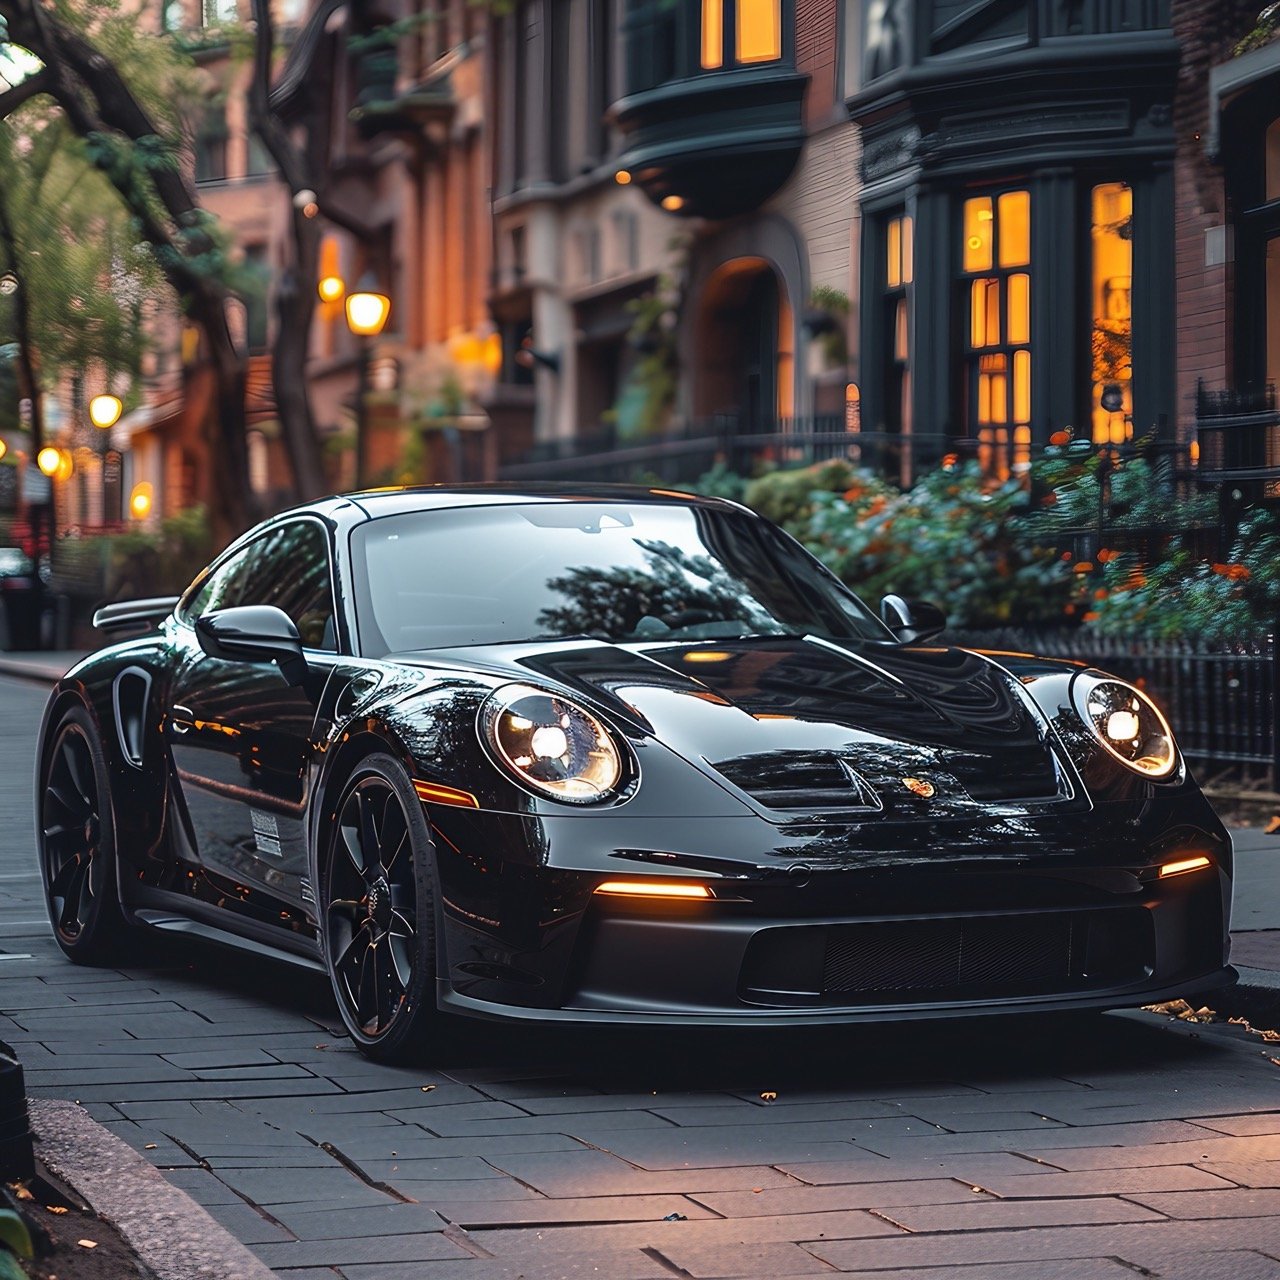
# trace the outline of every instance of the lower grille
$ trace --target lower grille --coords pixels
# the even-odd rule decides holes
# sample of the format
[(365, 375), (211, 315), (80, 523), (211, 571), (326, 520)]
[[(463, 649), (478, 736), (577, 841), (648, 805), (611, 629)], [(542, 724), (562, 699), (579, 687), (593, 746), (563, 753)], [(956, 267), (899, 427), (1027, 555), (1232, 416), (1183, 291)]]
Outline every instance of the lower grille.
[(752, 939), (744, 964), (741, 990), (746, 999), (770, 1003), (889, 1004), (1047, 994), (1106, 987), (1139, 980), (1150, 971), (1153, 952), (1152, 922), (1146, 909), (1135, 907), (1103, 910), (1034, 912), (764, 929)]

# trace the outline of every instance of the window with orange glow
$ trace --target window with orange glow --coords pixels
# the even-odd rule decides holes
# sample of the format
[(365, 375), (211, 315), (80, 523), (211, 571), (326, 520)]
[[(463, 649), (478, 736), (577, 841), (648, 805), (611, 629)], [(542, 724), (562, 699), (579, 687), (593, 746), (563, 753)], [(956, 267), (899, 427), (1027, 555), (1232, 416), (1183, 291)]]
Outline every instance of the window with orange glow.
[[(700, 65), (703, 70), (719, 70), (727, 64), (746, 65), (775, 61), (782, 57), (782, 0), (701, 0)], [(731, 18), (731, 27), (725, 20)], [(726, 14), (727, 5), (732, 11)]]
[(755, 63), (777, 60), (782, 56), (781, 37), (781, 0), (736, 0), (735, 60), (740, 64)]
[(1092, 191), (1092, 325), (1091, 329), (1092, 435), (1096, 442), (1119, 443), (1132, 437), (1132, 315), (1131, 310), (1133, 209), (1131, 188), (1122, 182), (1096, 185)]
[[(911, 298), (914, 270), (913, 219), (903, 212), (889, 217), (885, 223), (885, 288), (883, 297), (884, 351), (884, 430), (909, 437), (912, 428), (911, 337)], [(901, 452), (899, 480), (905, 485), (911, 484), (911, 451), (904, 448)]]
[(984, 471), (999, 481), (1028, 471), (1030, 463), (1032, 395), (1031, 256), (1031, 199), (1026, 189), (967, 199), (963, 204), (961, 258), (968, 309), (966, 353), (966, 411), (969, 434), (978, 441), (978, 460)]
[(724, 0), (702, 0), (701, 61), (702, 69), (719, 69), (723, 63), (723, 19)]

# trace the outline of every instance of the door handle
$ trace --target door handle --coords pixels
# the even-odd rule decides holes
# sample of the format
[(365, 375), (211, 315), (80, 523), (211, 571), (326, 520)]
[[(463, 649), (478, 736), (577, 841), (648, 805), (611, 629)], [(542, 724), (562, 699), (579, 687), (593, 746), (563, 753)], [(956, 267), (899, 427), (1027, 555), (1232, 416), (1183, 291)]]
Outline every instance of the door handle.
[(175, 734), (184, 734), (195, 727), (194, 714), (189, 708), (176, 704), (171, 708), (170, 717), (170, 725)]

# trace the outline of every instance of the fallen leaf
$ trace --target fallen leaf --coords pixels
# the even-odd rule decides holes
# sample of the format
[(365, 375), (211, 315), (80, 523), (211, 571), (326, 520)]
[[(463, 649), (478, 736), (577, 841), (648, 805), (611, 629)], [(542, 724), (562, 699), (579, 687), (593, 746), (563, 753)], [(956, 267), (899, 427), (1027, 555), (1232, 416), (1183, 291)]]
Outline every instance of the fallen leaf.
[(435, 1090), (437, 1086), (433, 1084), (429, 1084), (427, 1085), (421, 1086), (421, 1091), (425, 1093)]
[(778, 1095), (776, 1091), (764, 1091), (759, 1094), (762, 1101), (769, 1102), (775, 1101), (777, 1099)]
[(752, 1190), (753, 1194), (761, 1194), (764, 1188), (758, 1187), (753, 1187)]
[(93, 1249), (98, 1247), (97, 1242), (89, 1239), (81, 1239), (77, 1241), (78, 1246), (88, 1249)]
[(1264, 830), (1264, 834), (1275, 834), (1280, 832), (1280, 815), (1274, 815), (1269, 821)]
[(29, 1189), (24, 1185), (18, 1184), (13, 1188), (16, 1198), (22, 1201), (33, 1201), (33, 1196)]
[(64, 1206), (50, 1205), (45, 1207), (48, 1212), (55, 1215), (64, 1215), (69, 1211)]
[(154, 1143), (149, 1143), (144, 1146), (144, 1150), (152, 1150), (157, 1149), (158, 1144)]

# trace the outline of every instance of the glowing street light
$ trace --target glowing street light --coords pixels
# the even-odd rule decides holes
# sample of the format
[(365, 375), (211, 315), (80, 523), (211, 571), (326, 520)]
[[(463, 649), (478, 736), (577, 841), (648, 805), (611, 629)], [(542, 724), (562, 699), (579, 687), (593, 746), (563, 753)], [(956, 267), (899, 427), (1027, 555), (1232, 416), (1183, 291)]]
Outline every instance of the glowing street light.
[(153, 488), (150, 483), (143, 481), (134, 486), (129, 499), (129, 512), (134, 519), (141, 520), (146, 518), (150, 513), (153, 502)]
[(356, 482), (358, 488), (367, 482), (367, 399), (369, 386), (370, 343), (383, 331), (391, 308), (391, 298), (375, 290), (371, 276), (365, 275), (356, 291), (348, 294), (345, 303), (345, 311), (348, 327), (358, 341), (358, 377), (356, 399)]
[(36, 459), (38, 468), (42, 473), (51, 478), (57, 474), (62, 464), (62, 451), (52, 446), (46, 446), (39, 451)]
[(338, 275), (325, 275), (318, 280), (317, 287), (317, 292), (321, 300), (326, 303), (334, 303), (343, 297), (346, 289), (345, 281)]
[(88, 408), (89, 417), (94, 426), (104, 430), (114, 426), (121, 416), (123, 408), (122, 401), (115, 395), (108, 393), (95, 396), (89, 401)]

